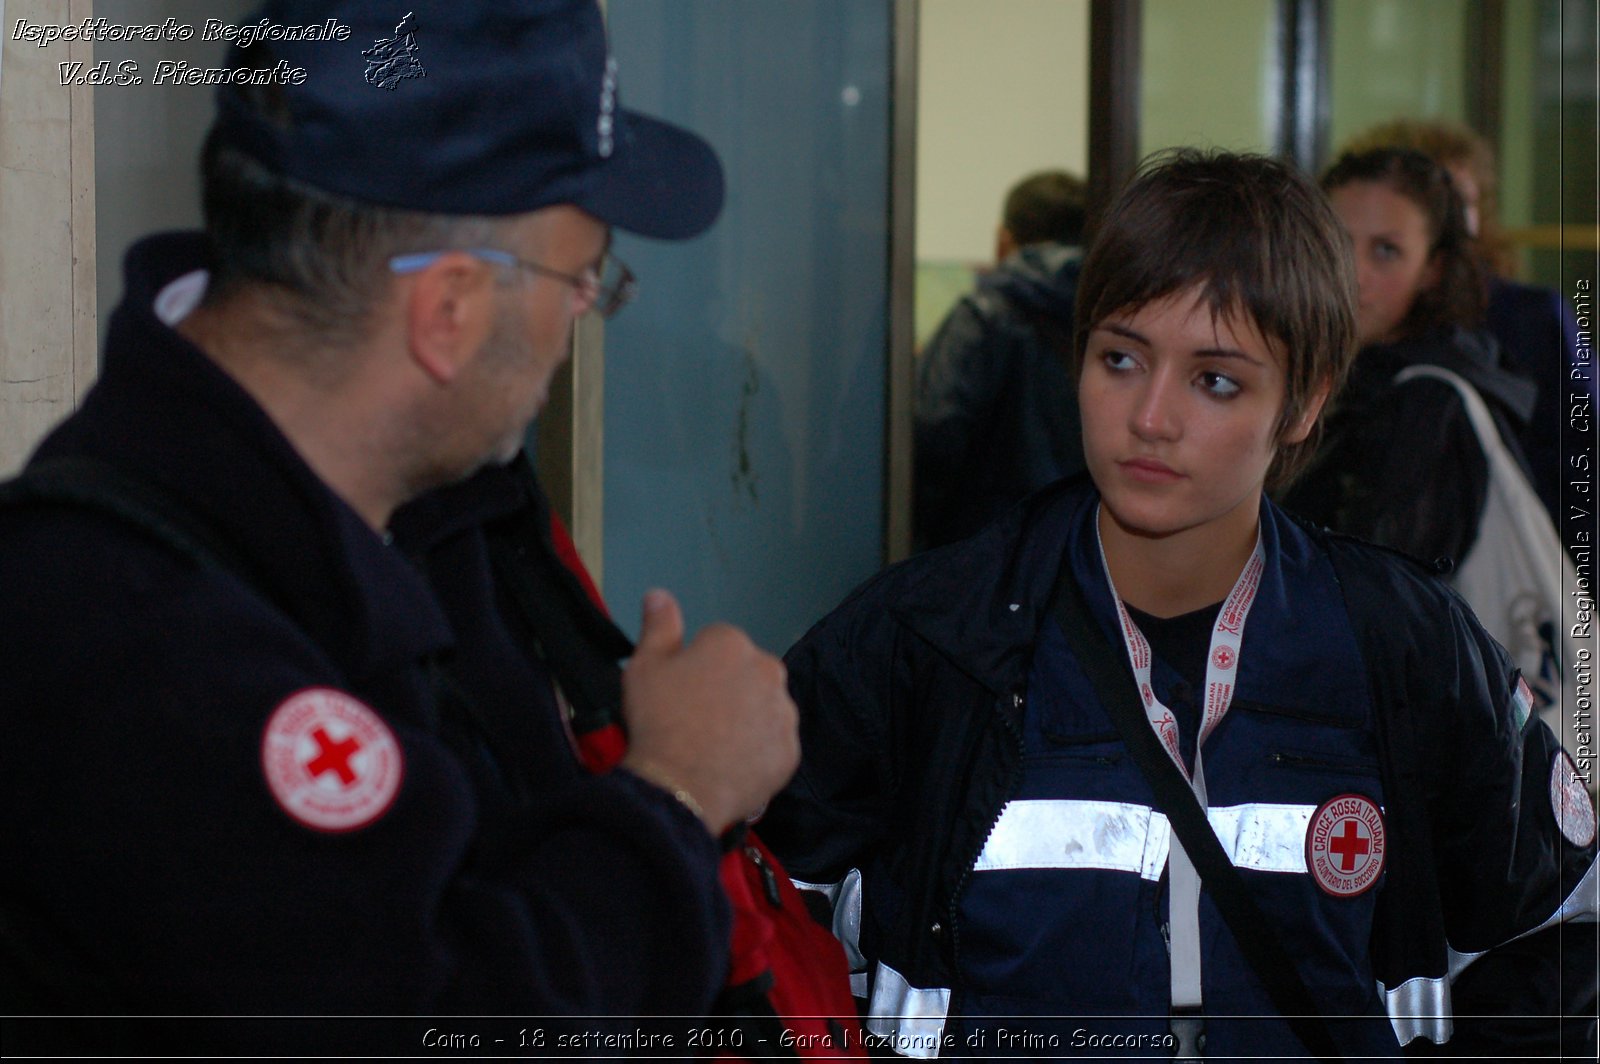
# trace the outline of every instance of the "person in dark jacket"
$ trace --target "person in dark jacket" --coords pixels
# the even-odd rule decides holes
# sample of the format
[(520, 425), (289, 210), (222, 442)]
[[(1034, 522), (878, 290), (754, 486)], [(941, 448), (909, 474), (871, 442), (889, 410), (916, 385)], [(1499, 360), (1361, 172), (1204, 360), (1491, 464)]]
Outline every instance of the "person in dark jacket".
[(1536, 406), (1536, 385), (1502, 367), (1495, 339), (1482, 328), (1485, 283), (1466, 229), (1461, 199), (1445, 169), (1424, 154), (1404, 149), (1380, 149), (1341, 157), (1321, 180), (1354, 243), (1360, 296), (1356, 327), (1361, 346), (1344, 393), (1330, 412), (1324, 445), (1309, 469), (1282, 498), (1285, 506), (1305, 517), (1427, 560), (1464, 558), (1474, 544), (1488, 489), (1488, 462), (1458, 393), (1447, 383), (1426, 377), (1396, 384), (1395, 375), (1411, 365), (1437, 365), (1459, 374), (1483, 396), (1508, 447), (1528, 471), (1518, 443)]
[[(794, 715), (779, 662), (726, 625), (687, 641), (673, 597), (653, 591), (619, 697), (631, 744), (619, 768), (599, 776), (579, 769), (547, 668), (512, 644), (488, 609), (492, 575), (469, 541), (434, 585), (391, 545), (390, 519), (405, 503), (513, 456), (568, 350), (576, 317), (618, 310), (633, 290), (629, 273), (606, 254), (612, 225), (667, 239), (703, 232), (721, 209), (721, 169), (710, 146), (691, 133), (621, 108), (600, 10), (592, 0), (515, 0), (500, 4), (419, 3), (413, 15), (425, 74), (386, 88), (362, 80), (373, 41), (394, 37), (396, 13), (365, 3), (267, 4), (266, 24), (338, 23), (343, 40), (270, 39), (228, 56), (238, 74), (302, 69), (303, 79), (237, 78), (223, 88), (202, 163), (207, 233), (150, 237), (127, 256), (125, 298), (110, 325), (102, 377), (79, 410), (44, 441), (0, 514), (3, 833), (0, 957), (7, 1012), (50, 1015), (35, 1026), (7, 1021), (7, 1046), (49, 1052), (100, 1027), (69, 1015), (402, 1017), (343, 1047), (394, 1056), (499, 1033), (520, 1051), (558, 1048), (538, 1016), (569, 1017), (566, 1033), (630, 1035), (634, 1016), (703, 1014), (726, 979), (730, 915), (718, 885), (719, 835), (760, 808), (798, 761)], [(218, 1023), (208, 1049), (321, 1053), (329, 1042), (278, 1042), (294, 1023)], [(84, 474), (118, 488), (121, 509), (17, 495)], [(520, 706), (519, 772), (502, 774), (500, 733), (484, 715)], [(423, 1022), (428, 1015), (524, 1017), (498, 1033)], [(474, 698), (456, 698), (440, 663), (465, 660)], [(195, 1022), (158, 1047), (182, 1056)]]
[[(789, 651), (790, 685), (802, 712), (803, 765), (767, 810), (761, 830), (794, 875), (826, 897), (854, 962), (869, 1031), (909, 1057), (1115, 1055), (1184, 1059), (1383, 1058), (1426, 1044), (1495, 1057), (1594, 1053), (1595, 815), (1577, 765), (1537, 717), (1513, 665), (1452, 592), (1413, 560), (1295, 521), (1265, 495), (1315, 450), (1317, 417), (1342, 378), (1354, 349), (1356, 280), (1342, 226), (1317, 188), (1285, 162), (1258, 157), (1183, 152), (1148, 162), (1108, 214), (1082, 269), (1075, 353), (1088, 476), (1047, 487), (970, 539), (907, 560), (868, 582)], [(1181, 808), (1192, 808), (1258, 915), (1246, 923), (1221, 906), (1226, 886), (1202, 875), (1172, 824)], [(1151, 780), (1177, 774), (1177, 801)]]
[(919, 550), (968, 536), (1029, 493), (1083, 467), (1081, 437), (1071, 379), (1067, 371), (1085, 206), (1084, 183), (1061, 171), (1048, 171), (1025, 178), (1008, 193), (997, 239), (997, 267), (979, 280), (976, 292), (958, 301), (920, 357), (914, 418), (914, 541)]
[(1579, 357), (1577, 321), (1571, 305), (1557, 290), (1516, 281), (1515, 258), (1500, 225), (1496, 164), (1492, 149), (1484, 138), (1465, 126), (1443, 121), (1401, 119), (1377, 125), (1357, 135), (1344, 149), (1355, 154), (1378, 148), (1408, 148), (1423, 152), (1445, 166), (1462, 198), (1468, 232), (1489, 277), (1484, 325), (1495, 338), (1505, 365), (1533, 381), (1538, 391), (1532, 415), (1519, 437), (1531, 471), (1533, 484), (1557, 529), (1564, 523), (1559, 503), (1563, 481), (1581, 475), (1586, 434), (1572, 425), (1571, 410), (1589, 410), (1598, 393), (1592, 360)]

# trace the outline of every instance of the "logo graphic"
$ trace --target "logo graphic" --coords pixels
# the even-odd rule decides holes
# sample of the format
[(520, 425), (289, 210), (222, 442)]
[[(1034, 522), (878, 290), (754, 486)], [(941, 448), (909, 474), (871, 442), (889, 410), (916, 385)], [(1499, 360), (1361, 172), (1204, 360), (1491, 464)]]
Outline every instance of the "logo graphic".
[(368, 60), (364, 78), (369, 84), (393, 91), (403, 79), (427, 76), (417, 55), (414, 15), (409, 11), (395, 28), (393, 37), (379, 39), (361, 54)]
[(265, 728), (262, 743), (262, 765), (270, 791), (284, 811), (306, 827), (329, 832), (351, 831), (375, 821), (388, 809), (397, 794), (403, 774), (402, 750), (391, 730), (374, 711), (346, 693), (330, 688), (310, 688), (292, 695), (273, 712)]
[(1213, 655), (1213, 662), (1218, 669), (1226, 670), (1232, 668), (1235, 662), (1235, 655), (1232, 649), (1224, 645), (1217, 647)]
[(1596, 837), (1596, 814), (1586, 789), (1569, 755), (1564, 751), (1559, 751), (1553, 763), (1549, 787), (1552, 809), (1561, 832), (1573, 844), (1581, 847), (1589, 845)]
[(1334, 897), (1347, 898), (1363, 894), (1376, 883), (1385, 863), (1386, 852), (1385, 831), (1381, 812), (1374, 802), (1360, 794), (1344, 794), (1324, 802), (1312, 816), (1308, 827), (1305, 846), (1307, 869), (1322, 892)]

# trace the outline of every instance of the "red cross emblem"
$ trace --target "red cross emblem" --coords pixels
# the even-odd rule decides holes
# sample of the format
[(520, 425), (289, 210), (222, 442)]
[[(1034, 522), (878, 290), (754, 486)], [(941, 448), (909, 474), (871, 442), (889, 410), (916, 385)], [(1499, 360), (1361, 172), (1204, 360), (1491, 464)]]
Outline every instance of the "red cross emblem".
[(1227, 670), (1233, 667), (1235, 660), (1234, 651), (1226, 645), (1217, 647), (1213, 655), (1213, 662), (1218, 669)]
[(1561, 750), (1554, 759), (1549, 785), (1550, 799), (1557, 823), (1563, 835), (1576, 846), (1588, 846), (1596, 837), (1596, 814), (1586, 787), (1569, 755)]
[(1356, 870), (1358, 858), (1363, 861), (1370, 852), (1371, 844), (1370, 835), (1364, 834), (1361, 822), (1353, 817), (1340, 822), (1339, 833), (1333, 836), (1328, 847), (1338, 860), (1339, 870), (1347, 873)]
[(316, 830), (335, 832), (354, 830), (373, 822), (389, 808), (398, 792), (403, 770), (401, 747), (390, 729), (374, 711), (343, 691), (327, 688), (311, 688), (292, 695), (274, 710), (264, 730), (261, 755), (268, 788), (280, 806), (297, 821)]
[(331, 771), (337, 774), (342, 785), (348, 786), (356, 781), (357, 777), (350, 765), (350, 758), (361, 749), (360, 744), (355, 738), (347, 738), (337, 742), (329, 738), (325, 730), (319, 727), (312, 732), (312, 737), (319, 749), (318, 755), (306, 765), (307, 772), (314, 778)]
[(1381, 810), (1371, 799), (1359, 794), (1343, 794), (1324, 802), (1313, 814), (1308, 825), (1305, 848), (1307, 870), (1323, 892), (1335, 897), (1347, 898), (1363, 894), (1376, 883), (1385, 863), (1385, 833)]

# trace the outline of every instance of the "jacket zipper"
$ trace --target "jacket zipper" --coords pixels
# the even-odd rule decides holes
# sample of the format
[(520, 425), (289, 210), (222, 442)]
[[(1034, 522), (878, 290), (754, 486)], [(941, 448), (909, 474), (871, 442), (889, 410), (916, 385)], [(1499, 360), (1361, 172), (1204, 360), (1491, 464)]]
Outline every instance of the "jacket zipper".
[(782, 908), (782, 899), (776, 874), (771, 865), (764, 860), (760, 850), (753, 846), (745, 846), (746, 855), (758, 871), (762, 880), (764, 892), (770, 904), (776, 908)]
[(1364, 764), (1355, 760), (1335, 759), (1331, 760), (1305, 755), (1276, 752), (1271, 754), (1269, 760), (1275, 765), (1290, 768), (1300, 768), (1319, 769), (1359, 774), (1375, 774), (1379, 767), (1374, 764)]
[[(995, 810), (975, 849), (965, 856), (961, 866), (962, 872), (949, 901), (946, 920), (950, 933), (952, 976), (958, 978), (960, 967), (960, 947), (957, 915), (960, 898), (970, 877), (972, 869), (988, 838), (1003, 813), (1004, 802)], [(1005, 789), (1006, 794), (1014, 793), (1023, 769), (1024, 738), (1013, 718), (1001, 712), (1000, 717), (1002, 725), (1017, 747), (1018, 757), (1009, 775)], [(1020, 718), (1025, 695), (1019, 690), (1011, 693), (1012, 706)], [(937, 933), (937, 923), (932, 930)]]

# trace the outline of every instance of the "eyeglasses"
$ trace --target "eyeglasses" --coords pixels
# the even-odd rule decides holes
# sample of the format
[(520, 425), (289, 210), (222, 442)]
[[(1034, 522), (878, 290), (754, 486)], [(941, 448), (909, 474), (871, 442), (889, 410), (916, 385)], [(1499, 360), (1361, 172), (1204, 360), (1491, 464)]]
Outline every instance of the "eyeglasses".
[[(491, 248), (454, 249), (488, 262), (507, 267), (517, 268), (565, 282), (575, 288), (583, 301), (583, 311), (591, 310), (608, 319), (635, 297), (638, 282), (630, 269), (615, 256), (607, 255), (598, 268), (591, 267), (576, 276), (521, 259), (504, 250)], [(441, 250), (401, 255), (391, 258), (388, 265), (391, 271), (397, 274), (413, 273), (424, 269), (450, 251)]]

